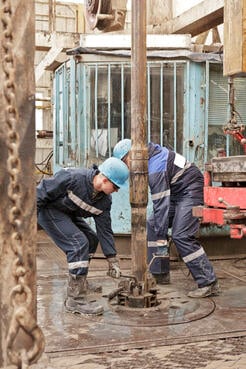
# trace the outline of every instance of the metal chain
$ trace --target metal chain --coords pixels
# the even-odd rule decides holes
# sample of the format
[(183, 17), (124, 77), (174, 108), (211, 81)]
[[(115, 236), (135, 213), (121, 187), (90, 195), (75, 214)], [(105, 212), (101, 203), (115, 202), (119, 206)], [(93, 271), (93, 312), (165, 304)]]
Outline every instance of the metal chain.
[[(8, 149), (7, 170), (9, 175), (8, 196), (11, 206), (9, 212), (8, 220), (12, 227), (11, 236), (11, 247), (15, 257), (13, 264), (13, 275), (17, 283), (10, 292), (10, 301), (13, 308), (13, 315), (9, 327), (7, 338), (7, 352), (10, 362), (22, 369), (26, 369), (31, 363), (36, 362), (44, 350), (44, 337), (42, 332), (31, 313), (31, 305), (33, 297), (32, 291), (26, 283), (27, 271), (24, 261), (24, 240), (21, 232), (23, 228), (23, 216), (21, 200), (22, 190), (18, 177), (21, 172), (21, 162), (19, 156), (20, 137), (17, 131), (18, 121), (19, 120), (16, 100), (15, 73), (14, 60), (12, 51), (13, 47), (13, 37), (11, 0), (2, 0), (3, 8), (1, 20), (3, 27), (3, 47), (5, 54), (2, 63), (4, 75), (4, 80), (3, 93), (6, 101), (5, 116), (7, 128), (7, 145)], [(14, 343), (20, 329), (23, 329), (27, 335), (31, 338), (32, 346), (29, 350), (23, 348), (19, 352), (14, 349)]]

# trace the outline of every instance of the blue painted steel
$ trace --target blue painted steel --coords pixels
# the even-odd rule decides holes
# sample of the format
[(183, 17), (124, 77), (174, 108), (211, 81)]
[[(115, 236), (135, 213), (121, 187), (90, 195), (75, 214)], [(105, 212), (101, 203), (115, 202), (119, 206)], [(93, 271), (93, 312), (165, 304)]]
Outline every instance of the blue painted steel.
[(190, 78), (190, 61), (188, 61), (186, 65), (185, 72), (184, 81), (185, 79), (185, 86), (184, 103), (184, 107), (183, 128), (183, 155), (188, 159), (189, 159), (188, 150), (189, 146), (188, 145), (188, 137), (190, 136), (189, 123), (190, 125), (189, 119), (190, 121), (190, 82), (189, 84)]
[(185, 155), (191, 162), (195, 162), (199, 167), (203, 166), (203, 154), (204, 136), (205, 114), (205, 67), (204, 63), (191, 63), (190, 61), (187, 70), (187, 83), (188, 87), (187, 106), (187, 114), (184, 126), (185, 147), (184, 150)]
[[(77, 156), (78, 150), (77, 142), (78, 142), (77, 130), (78, 130), (77, 120), (77, 116), (78, 112), (76, 101), (76, 86), (77, 68), (75, 68), (75, 60), (71, 58), (70, 65), (70, 78), (68, 82), (69, 84), (68, 88), (69, 88), (68, 96), (69, 102), (70, 112), (67, 118), (68, 120), (67, 125), (68, 133), (69, 131), (68, 138), (67, 147), (69, 151), (68, 154), (69, 161), (68, 164), (69, 167), (75, 167), (79, 166), (79, 161)], [(76, 149), (77, 146), (77, 151)]]
[(87, 94), (83, 92), (86, 91), (85, 84), (85, 69), (84, 64), (80, 63), (79, 63), (77, 67), (78, 89), (78, 93), (76, 97), (77, 109), (77, 124), (78, 134), (79, 162), (79, 166), (83, 166), (83, 164), (85, 161), (86, 153), (87, 132), (88, 132), (84, 124), (82, 123), (86, 121), (86, 96)]
[[(54, 102), (53, 115), (55, 117), (54, 122), (54, 127), (53, 138), (54, 136), (53, 143), (53, 159), (54, 157), (53, 164), (53, 169), (56, 173), (57, 169), (58, 156), (59, 148), (59, 137), (58, 135), (60, 122), (59, 117), (59, 109), (58, 100), (57, 102), (59, 95), (58, 93), (59, 89), (59, 70), (57, 70), (53, 82), (53, 89), (55, 104)], [(64, 64), (63, 67), (61, 68), (64, 68)]]
[(193, 72), (195, 75), (195, 82), (194, 91), (196, 95), (194, 98), (192, 93), (190, 104), (194, 107), (194, 117), (192, 120), (192, 125), (191, 130), (193, 145), (190, 149), (190, 157), (191, 161), (196, 163), (201, 169), (203, 169), (204, 161), (204, 149), (203, 151), (204, 143), (204, 138), (205, 116), (205, 87), (206, 69), (204, 63), (193, 63), (192, 66)]
[(66, 85), (66, 64), (63, 64), (56, 72), (56, 76), (54, 86), (55, 84), (55, 105), (54, 110), (55, 114), (54, 115), (55, 119), (54, 128), (55, 126), (54, 133), (54, 162), (53, 167), (55, 172), (63, 166), (64, 150), (65, 133), (64, 130), (64, 121), (66, 117), (66, 94), (67, 90)]
[[(56, 70), (54, 82), (54, 132), (54, 171), (69, 165), (89, 167), (94, 161), (98, 164), (111, 155), (113, 138), (112, 129), (118, 129), (118, 140), (127, 137), (126, 126), (126, 116), (130, 113), (129, 104), (129, 96), (125, 96), (127, 78), (129, 78), (130, 62), (122, 62), (79, 63), (71, 59)], [(210, 62), (200, 63), (184, 60), (168, 61), (148, 61), (147, 70), (147, 139), (151, 140), (154, 123), (153, 113), (157, 114), (155, 118), (159, 125), (155, 133), (159, 135), (160, 143), (163, 144), (163, 130), (172, 122), (169, 131), (174, 133), (172, 145), (175, 149), (179, 145), (183, 149), (181, 153), (191, 161), (195, 161), (202, 170), (207, 158), (208, 134)], [(129, 198), (129, 189), (127, 185), (126, 187), (113, 194), (112, 217), (113, 232), (120, 234), (129, 234), (131, 230), (131, 212)], [(97, 138), (101, 127), (107, 131), (107, 152), (105, 158), (100, 152), (97, 139), (94, 148), (91, 142), (92, 128)], [(113, 82), (113, 78), (118, 78), (117, 92), (121, 100), (119, 104), (119, 111), (118, 128), (112, 120), (113, 114), (111, 100), (115, 93)], [(103, 127), (99, 114), (98, 108), (101, 96), (101, 76), (105, 77), (106, 83), (103, 90), (107, 115)], [(156, 88), (160, 90), (156, 101), (152, 95), (154, 83)], [(181, 144), (178, 140), (178, 131), (182, 131)], [(151, 213), (151, 199), (148, 204), (147, 213)], [(177, 101), (180, 91), (184, 101)], [(180, 115), (180, 104), (183, 105), (183, 116)], [(170, 90), (170, 101), (165, 100)], [(165, 84), (165, 78), (168, 78), (169, 84)], [(157, 112), (153, 110), (159, 104)], [(117, 67), (117, 72), (114, 76), (115, 67)], [(159, 67), (159, 75), (155, 74)], [(183, 80), (183, 85), (177, 84)], [(178, 73), (183, 74), (181, 79)], [(152, 68), (156, 71), (152, 74)]]
[(84, 161), (81, 166), (85, 166), (88, 167), (88, 160), (90, 143), (89, 140), (90, 140), (88, 126), (91, 103), (91, 97), (90, 99), (91, 93), (91, 84), (89, 83), (88, 76), (88, 69), (84, 64), (83, 67), (83, 78), (84, 90), (83, 88), (84, 109), (83, 120), (82, 124), (83, 130), (85, 137), (84, 141), (85, 143), (85, 154)]
[(69, 100), (69, 90), (70, 70), (70, 64), (69, 67), (64, 70), (64, 76), (63, 74), (65, 89), (63, 95), (62, 92), (62, 86), (59, 87), (61, 87), (62, 101), (62, 106), (61, 108), (63, 109), (64, 113), (62, 124), (63, 134), (63, 141), (60, 140), (60, 145), (62, 148), (63, 154), (61, 158), (60, 165), (62, 166), (67, 165), (69, 164), (68, 157), (68, 120)]
[[(94, 125), (96, 132), (96, 136), (98, 136), (99, 123), (98, 110), (98, 92), (100, 88), (98, 79), (99, 73), (100, 63), (91, 64), (81, 63), (76, 63), (73, 59), (63, 64), (61, 68), (56, 71), (56, 101), (56, 135), (55, 146), (58, 152), (55, 156), (55, 171), (61, 167), (72, 166), (87, 166), (91, 164), (90, 159), (91, 144), (90, 141), (90, 120), (92, 105), (94, 108)], [(131, 233), (131, 228), (129, 194), (129, 189), (125, 188), (113, 194), (113, 204), (112, 208), (113, 230), (117, 233)], [(110, 118), (111, 114), (111, 107), (110, 103), (112, 91), (111, 90), (112, 83), (111, 68), (111, 63), (107, 63), (102, 65), (107, 67), (107, 76), (108, 120), (107, 118), (109, 157), (111, 154), (111, 122)], [(147, 77), (148, 81), (148, 137), (150, 140), (151, 122), (151, 68), (148, 64), (148, 73)], [(124, 100), (124, 75), (125, 65), (129, 66), (129, 63), (121, 63), (121, 69), (122, 73), (121, 78), (121, 113), (125, 111)], [(163, 113), (163, 91), (160, 92), (160, 101), (162, 112), (161, 122), (163, 127), (164, 114)], [(162, 69), (160, 85), (164, 90), (163, 81), (163, 63), (157, 63)], [(124, 115), (121, 119), (121, 137), (124, 137)], [(92, 85), (90, 81), (90, 72), (94, 70), (94, 88)], [(98, 142), (96, 141), (95, 153), (97, 158), (99, 155)], [(148, 214), (151, 210), (151, 200), (148, 206)], [(94, 101), (91, 100), (92, 92), (94, 90)], [(176, 96), (172, 97), (175, 101)], [(162, 137), (161, 130), (160, 137)]]

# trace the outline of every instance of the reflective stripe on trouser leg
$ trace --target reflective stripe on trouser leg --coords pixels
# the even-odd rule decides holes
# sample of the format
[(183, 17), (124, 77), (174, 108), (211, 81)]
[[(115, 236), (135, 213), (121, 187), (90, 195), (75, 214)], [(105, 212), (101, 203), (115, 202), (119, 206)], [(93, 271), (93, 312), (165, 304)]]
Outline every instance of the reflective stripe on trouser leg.
[(194, 252), (195, 253), (190, 254), (183, 258), (183, 260), (186, 264), (192, 275), (199, 287), (202, 287), (207, 285), (215, 281), (216, 277), (212, 266), (203, 248), (201, 246), (201, 248)]
[(147, 240), (148, 238), (147, 245), (147, 260), (149, 267), (149, 271), (153, 274), (168, 274), (170, 269), (169, 260), (168, 256), (164, 258), (162, 257), (156, 257), (156, 254), (158, 250), (158, 248), (156, 245), (156, 237), (152, 224), (152, 218), (150, 217), (147, 222)]
[(85, 234), (79, 229), (71, 218), (66, 214), (56, 209), (47, 208), (39, 210), (38, 218), (38, 222), (59, 248), (66, 254), (68, 265), (69, 271), (70, 273), (79, 275), (88, 273), (89, 242)]
[(215, 281), (216, 277), (212, 266), (204, 250), (197, 239), (196, 234), (199, 228), (199, 219), (192, 216), (192, 207), (201, 203), (200, 199), (194, 199), (187, 197), (175, 203), (175, 211), (172, 224), (172, 238), (180, 255), (186, 264), (198, 286), (202, 287)]

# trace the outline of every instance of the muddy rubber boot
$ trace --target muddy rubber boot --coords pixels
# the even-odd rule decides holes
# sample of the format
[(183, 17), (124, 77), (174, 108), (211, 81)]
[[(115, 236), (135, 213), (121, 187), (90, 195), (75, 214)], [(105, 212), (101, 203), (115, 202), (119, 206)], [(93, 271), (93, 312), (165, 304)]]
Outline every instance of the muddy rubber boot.
[(218, 281), (217, 280), (211, 284), (210, 285), (198, 288), (196, 290), (192, 291), (189, 292), (187, 296), (193, 298), (202, 298), (211, 296), (215, 296), (219, 295), (221, 291)]
[(90, 315), (101, 315), (105, 309), (95, 301), (91, 301), (87, 295), (87, 282), (86, 275), (80, 275), (78, 276), (70, 274), (69, 275), (67, 293), (67, 298), (65, 304), (66, 311), (74, 313)]
[(157, 284), (164, 285), (170, 284), (170, 273), (168, 272), (169, 273), (153, 274), (153, 276), (155, 279)]
[(162, 285), (170, 284), (170, 260), (169, 255), (165, 253), (167, 250), (162, 254), (159, 255), (164, 255), (158, 259), (158, 255), (160, 254), (155, 254), (157, 255), (157, 259), (159, 262), (159, 273), (154, 273), (154, 271), (153, 270), (152, 274), (155, 279), (157, 284)]

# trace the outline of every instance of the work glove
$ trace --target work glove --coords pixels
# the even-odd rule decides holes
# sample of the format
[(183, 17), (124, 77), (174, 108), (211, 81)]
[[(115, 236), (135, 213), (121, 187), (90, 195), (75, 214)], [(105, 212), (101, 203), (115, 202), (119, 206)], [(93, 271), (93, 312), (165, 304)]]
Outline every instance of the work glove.
[(109, 269), (108, 270), (107, 275), (113, 278), (120, 278), (121, 274), (121, 272), (118, 259), (114, 256), (115, 257), (108, 257), (107, 260), (109, 265)]

